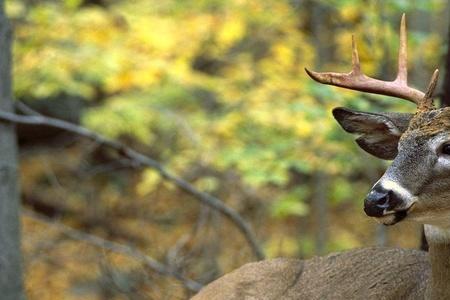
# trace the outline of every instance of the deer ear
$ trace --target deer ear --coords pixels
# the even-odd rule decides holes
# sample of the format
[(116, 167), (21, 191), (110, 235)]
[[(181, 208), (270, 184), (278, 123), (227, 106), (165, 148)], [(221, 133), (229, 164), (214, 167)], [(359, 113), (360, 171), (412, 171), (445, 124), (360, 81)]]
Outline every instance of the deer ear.
[(333, 110), (333, 115), (344, 130), (350, 133), (358, 135), (356, 139), (357, 144), (365, 151), (381, 159), (390, 160), (395, 158), (398, 152), (397, 148), (400, 137), (407, 128), (413, 115), (404, 113), (371, 113), (352, 110), (346, 108), (338, 107)]

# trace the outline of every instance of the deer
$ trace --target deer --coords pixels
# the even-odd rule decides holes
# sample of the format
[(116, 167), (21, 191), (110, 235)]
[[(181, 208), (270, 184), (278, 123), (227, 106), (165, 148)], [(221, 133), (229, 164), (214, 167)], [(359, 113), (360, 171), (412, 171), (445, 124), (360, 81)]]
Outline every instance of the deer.
[(310, 77), (320, 83), (357, 91), (390, 96), (416, 103), (417, 108), (414, 114), (390, 112), (364, 112), (341, 107), (333, 109), (332, 114), (343, 129), (356, 136), (355, 142), (365, 151), (378, 158), (393, 161), (382, 176), (372, 187), (364, 200), (364, 213), (385, 225), (392, 225), (402, 222), (414, 222), (422, 224), (429, 247), (429, 252), (410, 249), (379, 247), (356, 249), (307, 260), (288, 258), (277, 258), (247, 264), (209, 284), (194, 296), (192, 300), (247, 299), (421, 299), (435, 300), (450, 299), (450, 108), (434, 108), (433, 93), (437, 83), (439, 71), (435, 70), (425, 92), (410, 87), (407, 82), (407, 60), (406, 21), (403, 13), (400, 26), (398, 64), (398, 71), (395, 81), (384, 81), (366, 76), (361, 69), (355, 40), (352, 36), (352, 69), (349, 73), (319, 72), (304, 69)]

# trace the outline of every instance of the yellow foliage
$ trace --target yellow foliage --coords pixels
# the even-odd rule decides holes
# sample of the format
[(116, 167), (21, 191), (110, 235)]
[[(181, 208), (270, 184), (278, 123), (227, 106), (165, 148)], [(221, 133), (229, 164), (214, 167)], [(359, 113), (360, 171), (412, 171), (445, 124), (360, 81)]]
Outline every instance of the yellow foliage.
[(344, 22), (353, 22), (357, 20), (360, 17), (361, 13), (361, 9), (358, 7), (354, 5), (345, 5), (339, 12), (340, 16)]
[(437, 58), (436, 53), (442, 46), (442, 37), (437, 34), (431, 34), (426, 40), (422, 42), (425, 47), (417, 47), (417, 51), (418, 51), (422, 52), (418, 55), (423, 58), (422, 59), (422, 60), (427, 62), (431, 65), (438, 65), (439, 61), (438, 56)]
[(218, 134), (223, 137), (230, 138), (231, 138), (241, 122), (245, 117), (239, 113), (230, 113), (224, 118), (219, 122), (218, 121), (214, 127), (216, 134)]
[(271, 63), (279, 63), (282, 67), (287, 68), (289, 68), (294, 62), (295, 58), (291, 47), (288, 45), (281, 43), (280, 44), (276, 44), (272, 46), (273, 55), (274, 55), (273, 59), (276, 60)]
[(299, 138), (304, 138), (309, 137), (313, 134), (317, 134), (315, 131), (317, 124), (313, 124), (310, 122), (306, 120), (303, 120), (299, 119), (294, 123), (295, 125), (295, 131)]
[(219, 45), (223, 48), (229, 48), (232, 44), (236, 42), (244, 36), (246, 32), (245, 23), (237, 16), (231, 15), (227, 15), (224, 19), (217, 33), (217, 37), (216, 38)]
[(195, 185), (199, 190), (207, 192), (212, 192), (216, 189), (218, 188), (219, 184), (218, 179), (213, 177), (203, 177), (201, 178), (195, 182)]
[(26, 4), (24, 2), (20, 1), (5, 1), (6, 10), (10, 18), (14, 18), (19, 16), (23, 14), (24, 13), (26, 8)]
[(133, 41), (136, 45), (148, 50), (149, 58), (154, 53), (158, 53), (158, 55), (164, 55), (169, 56), (173, 48), (177, 46), (178, 35), (177, 34), (177, 26), (174, 19), (161, 17), (157, 16), (137, 17), (129, 14), (128, 16), (129, 32), (132, 32), (134, 37), (138, 39)]
[(155, 170), (151, 169), (147, 169), (142, 172), (141, 177), (141, 181), (137, 184), (136, 188), (136, 192), (139, 196), (143, 197), (153, 192), (161, 181), (161, 177), (160, 176)]

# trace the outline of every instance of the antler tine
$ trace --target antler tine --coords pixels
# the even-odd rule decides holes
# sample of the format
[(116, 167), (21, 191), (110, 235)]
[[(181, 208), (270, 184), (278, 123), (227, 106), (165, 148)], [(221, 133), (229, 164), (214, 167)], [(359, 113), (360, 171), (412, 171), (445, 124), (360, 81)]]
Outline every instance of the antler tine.
[(310, 77), (316, 81), (321, 83), (345, 88), (353, 90), (396, 97), (410, 101), (415, 103), (419, 106), (425, 95), (424, 93), (407, 85), (407, 52), (406, 29), (406, 19), (403, 13), (400, 29), (400, 37), (398, 71), (397, 78), (393, 81), (384, 81), (369, 77), (363, 74), (360, 68), (360, 64), (355, 40), (352, 35), (352, 71), (348, 73), (322, 72), (317, 72), (311, 71), (305, 68), (305, 70)]
[(433, 94), (436, 87), (439, 75), (439, 71), (440, 70), (436, 69), (433, 74), (426, 91), (425, 95), (422, 100), (418, 106), (418, 111), (424, 111), (429, 110), (433, 108)]
[(357, 49), (356, 41), (355, 40), (354, 35), (352, 35), (352, 73), (355, 75), (362, 75), (361, 70), (358, 52)]
[(406, 25), (406, 21), (405, 14), (403, 14), (401, 19), (400, 32), (399, 36), (400, 38), (399, 44), (398, 63), (398, 72), (397, 77), (395, 81), (406, 86), (407, 86), (407, 44)]

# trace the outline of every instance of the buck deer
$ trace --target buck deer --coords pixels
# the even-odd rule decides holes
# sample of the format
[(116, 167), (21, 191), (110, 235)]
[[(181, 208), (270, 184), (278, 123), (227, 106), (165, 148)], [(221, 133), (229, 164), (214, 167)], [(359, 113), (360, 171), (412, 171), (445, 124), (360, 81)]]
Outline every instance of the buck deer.
[(372, 248), (349, 251), (303, 261), (282, 258), (247, 264), (206, 286), (194, 299), (391, 299), (450, 299), (450, 108), (434, 109), (432, 96), (438, 77), (438, 69), (434, 72), (426, 93), (407, 86), (407, 51), (405, 18), (403, 14), (400, 29), (398, 75), (393, 82), (382, 81), (368, 77), (361, 72), (358, 54), (354, 39), (352, 41), (352, 71), (348, 73), (320, 73), (306, 70), (310, 77), (319, 82), (354, 90), (392, 96), (411, 101), (417, 104), (416, 114), (363, 112), (342, 108), (335, 108), (332, 113), (344, 130), (357, 135), (356, 142), (362, 149), (379, 158), (394, 160), (385, 173), (372, 188), (364, 201), (364, 212), (385, 225), (392, 225), (404, 220), (425, 224), (425, 233), (429, 246), (429, 253), (413, 250), (386, 248)]

